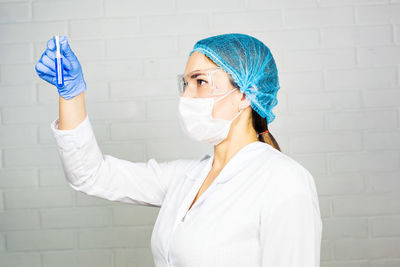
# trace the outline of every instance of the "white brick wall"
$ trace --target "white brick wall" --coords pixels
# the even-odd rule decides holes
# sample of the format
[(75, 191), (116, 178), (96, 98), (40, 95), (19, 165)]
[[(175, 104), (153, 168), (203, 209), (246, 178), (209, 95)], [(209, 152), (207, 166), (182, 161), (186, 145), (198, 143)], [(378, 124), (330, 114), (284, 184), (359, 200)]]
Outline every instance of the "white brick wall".
[(150, 234), (159, 209), (112, 202), (75, 192), (67, 185), (48, 124), (58, 116), (58, 95), (55, 88), (37, 77), (34, 66), (45, 48), (46, 41), (55, 34), (67, 35), (74, 50), (81, 62), (88, 87), (86, 95), (88, 111), (102, 152), (133, 161), (144, 161), (154, 156), (159, 161), (198, 156), (205, 152), (212, 153), (212, 147), (188, 140), (181, 131), (176, 117), (177, 103), (176, 74), (183, 72), (188, 54), (196, 41), (207, 36), (229, 32), (243, 32), (263, 40), (273, 53), (279, 69), (281, 89), (278, 94), (279, 105), (275, 107), (276, 121), (269, 126), (284, 152), (304, 164), (315, 177), (324, 225), (321, 255), (321, 267), (400, 267), (400, 0), (208, 0), (200, 1), (172, 0), (67, 0), (59, 1), (37, 0), (0, 0), (0, 266), (11, 267), (92, 267), (153, 266), (150, 244)]

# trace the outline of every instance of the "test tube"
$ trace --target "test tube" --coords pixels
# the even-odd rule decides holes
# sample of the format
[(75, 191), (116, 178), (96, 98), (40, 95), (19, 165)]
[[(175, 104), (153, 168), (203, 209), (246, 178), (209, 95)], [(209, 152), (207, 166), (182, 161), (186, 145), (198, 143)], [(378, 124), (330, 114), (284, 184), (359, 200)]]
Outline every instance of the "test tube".
[(59, 36), (57, 35), (55, 36), (56, 50), (55, 66), (56, 72), (56, 77), (57, 87), (62, 87), (64, 86), (63, 67), (60, 49)]

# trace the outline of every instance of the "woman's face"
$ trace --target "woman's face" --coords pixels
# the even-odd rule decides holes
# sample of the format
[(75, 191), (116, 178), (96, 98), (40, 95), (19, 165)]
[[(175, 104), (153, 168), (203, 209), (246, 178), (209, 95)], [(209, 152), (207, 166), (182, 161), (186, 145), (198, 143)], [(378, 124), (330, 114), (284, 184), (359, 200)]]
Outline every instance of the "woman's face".
[[(241, 100), (245, 95), (238, 90), (236, 90), (219, 101), (215, 103), (212, 114), (213, 118), (219, 118), (223, 119), (230, 120), (240, 111), (240, 109), (244, 108)], [(197, 93), (192, 91), (186, 90), (182, 95), (182, 97), (212, 97), (217, 99), (223, 96), (223, 94), (228, 92), (235, 88), (230, 82), (229, 75), (223, 70), (219, 70), (212, 73), (212, 78), (214, 86), (218, 88), (217, 89), (218, 95), (201, 95), (202, 93), (199, 89)], [(195, 51), (190, 56), (187, 62), (184, 74), (185, 75), (193, 71), (198, 70), (212, 69), (218, 66), (202, 53)]]

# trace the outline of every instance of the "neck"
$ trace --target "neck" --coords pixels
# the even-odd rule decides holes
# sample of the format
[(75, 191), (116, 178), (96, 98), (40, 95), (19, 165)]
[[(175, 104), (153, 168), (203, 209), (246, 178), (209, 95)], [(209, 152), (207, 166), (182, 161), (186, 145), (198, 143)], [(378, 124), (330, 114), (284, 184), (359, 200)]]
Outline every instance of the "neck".
[(237, 120), (231, 125), (231, 129), (226, 139), (214, 147), (214, 158), (212, 168), (215, 170), (221, 170), (237, 152), (247, 145), (251, 143), (259, 141), (257, 137), (257, 134), (253, 127), (249, 123), (249, 119), (243, 116), (239, 116)]

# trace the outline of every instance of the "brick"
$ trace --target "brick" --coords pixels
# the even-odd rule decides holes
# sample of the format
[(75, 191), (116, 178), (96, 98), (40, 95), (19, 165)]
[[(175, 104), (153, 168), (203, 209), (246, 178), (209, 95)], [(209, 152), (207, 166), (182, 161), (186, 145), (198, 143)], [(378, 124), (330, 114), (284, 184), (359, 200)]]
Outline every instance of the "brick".
[(331, 170), (334, 172), (358, 172), (381, 171), (387, 171), (394, 170), (398, 169), (399, 165), (399, 154), (395, 152), (389, 151), (377, 151), (373, 152), (367, 151), (369, 152), (364, 152), (344, 153), (333, 155), (328, 156), (330, 164)]
[(3, 149), (3, 154), (4, 156), (3, 161), (5, 167), (21, 167), (28, 166), (26, 167), (43, 166), (53, 166), (61, 163), (59, 158), (57, 149), (55, 147), (37, 146), (34, 147), (20, 148), (11, 148)]
[(143, 226), (147, 225), (149, 226), (153, 226), (157, 218), (159, 210), (159, 208), (151, 209), (147, 207), (141, 206), (134, 207), (135, 211), (133, 213), (131, 207), (125, 207), (117, 206), (113, 208), (113, 225), (116, 226)]
[(380, 90), (368, 90), (363, 91), (362, 96), (364, 106), (369, 107), (396, 107), (400, 106), (400, 91), (399, 89), (389, 90), (382, 89)]
[(183, 73), (185, 69), (185, 65), (188, 59), (184, 57), (174, 57), (165, 57), (161, 58), (161, 57), (149, 59), (144, 59), (143, 67), (144, 69), (144, 78), (149, 79), (154, 79), (155, 76), (158, 79), (167, 78), (169, 79), (176, 78), (178, 73)]
[(0, 22), (10, 22), (25, 21), (30, 20), (31, 16), (31, 12), (30, 3), (26, 3), (21, 2), (17, 3), (0, 3)]
[(392, 29), (390, 25), (370, 25), (366, 26), (349, 26), (331, 27), (321, 28), (321, 39), (323, 47), (338, 47), (357, 46), (374, 45), (378, 45), (393, 44), (393, 38)]
[(51, 252), (47, 251), (43, 252), (42, 251), (43, 267), (51, 267), (55, 266), (62, 267), (72, 267), (70, 266), (79, 267), (87, 267), (91, 266), (102, 267), (106, 267), (113, 266), (113, 252), (110, 250), (77, 250), (75, 251), (57, 251)]
[(351, 48), (339, 48), (331, 49), (325, 48), (327, 49), (322, 49), (292, 50), (288, 50), (285, 55), (284, 68), (285, 72), (287, 70), (319, 70), (325, 68), (352, 67), (356, 65), (356, 58), (355, 49)]
[(176, 137), (181, 135), (179, 129), (180, 125), (177, 123), (168, 121), (162, 122), (156, 121), (158, 122), (129, 123), (113, 123), (111, 126), (111, 138), (114, 140), (133, 140), (138, 139), (143, 140), (156, 138), (162, 139), (168, 137)]
[(176, 3), (176, 9), (180, 11), (190, 12), (191, 11), (197, 11), (202, 10), (200, 11), (209, 10), (215, 11), (218, 10), (243, 10), (244, 7), (245, 9), (245, 2), (240, 0), (223, 0), (217, 1), (207, 0), (203, 1), (200, 5), (198, 2), (193, 1), (177, 0)]
[(40, 219), (39, 212), (34, 210), (14, 211), (5, 211), (0, 213), (0, 227), (3, 231), (18, 230), (27, 230), (40, 229)]
[(54, 105), (50, 106), (49, 105), (45, 106), (44, 105), (40, 106), (23, 106), (7, 107), (3, 108), (2, 112), (3, 118), (3, 123), (11, 123), (9, 124), (20, 123), (30, 124), (35, 123), (46, 123), (51, 122), (57, 112), (58, 108)]
[(17, 106), (30, 105), (35, 103), (36, 101), (36, 96), (35, 92), (36, 90), (34, 85), (27, 84), (21, 85), (23, 84), (19, 85), (0, 86), (0, 106), (4, 107), (11, 106), (9, 107)]
[(387, 3), (391, 0), (320, 0), (319, 4), (322, 6), (339, 5), (354, 5), (373, 4), (382, 4)]
[(79, 230), (78, 232), (79, 248), (96, 248), (137, 247), (144, 247), (149, 246), (152, 227), (146, 226), (141, 227), (129, 228), (125, 227), (123, 228), (101, 229)]
[(152, 266), (154, 265), (154, 261), (152, 252), (150, 247), (143, 247), (145, 248), (123, 249), (116, 249), (115, 252), (115, 259), (116, 265), (114, 266), (118, 267), (129, 266), (129, 264), (133, 264), (137, 266)]
[(67, 228), (98, 227), (102, 227), (111, 225), (111, 209), (104, 207), (80, 207), (76, 208), (61, 208), (41, 211), (41, 220), (42, 228), (54, 228), (63, 229)]
[(353, 69), (327, 70), (326, 79), (327, 89), (337, 90), (338, 89), (350, 89), (385, 88), (389, 88), (397, 85), (397, 74), (395, 68), (367, 68)]
[(334, 242), (333, 250), (335, 259), (340, 260), (345, 260), (368, 259), (389, 258), (393, 258), (398, 257), (399, 250), (400, 244), (400, 238), (389, 238), (383, 239), (352, 239), (338, 240)]
[(61, 230), (56, 230), (31, 231), (15, 232), (11, 232), (7, 233), (7, 247), (9, 251), (23, 251), (46, 250), (50, 250), (69, 249), (73, 248), (74, 238), (73, 231), (65, 230)]
[(142, 76), (143, 74), (143, 68), (142, 61), (137, 59), (111, 60), (87, 61), (82, 61), (81, 63), (84, 75), (85, 81), (89, 84), (93, 82), (100, 83), (110, 82), (117, 81), (130, 81)]
[(367, 187), (366, 188), (366, 192), (373, 193), (382, 193), (399, 192), (400, 190), (400, 173), (399, 169), (394, 171), (388, 171), (372, 172), (365, 174)]
[(26, 252), (20, 253), (14, 252), (12, 253), (1, 253), (0, 256), (0, 263), (4, 264), (4, 266), (11, 267), (23, 266), (38, 267), (42, 267), (41, 262), (41, 256), (39, 252)]
[(175, 2), (172, 0), (159, 1), (155, 0), (144, 1), (134, 0), (105, 0), (104, 3), (105, 15), (108, 16), (115, 17), (130, 16), (138, 14), (157, 13), (168, 13), (175, 10)]
[(39, 169), (39, 181), (40, 187), (44, 188), (45, 187), (59, 187), (66, 188), (67, 186), (67, 181), (64, 173), (62, 168), (43, 168)]
[(324, 128), (324, 123), (323, 114), (314, 112), (305, 111), (300, 113), (299, 112), (293, 113), (295, 112), (288, 112), (284, 114), (277, 115), (273, 122), (276, 127), (280, 129), (280, 131), (289, 132), (303, 132), (321, 130)]
[(362, 135), (358, 133), (317, 133), (319, 134), (301, 135), (297, 135), (292, 138), (292, 144), (291, 148), (294, 153), (322, 153), (333, 152), (356, 151), (361, 151), (363, 147), (362, 138), (361, 140)]
[(378, 66), (397, 65), (400, 61), (400, 47), (396, 46), (378, 46), (374, 47), (366, 47), (358, 48), (358, 64), (362, 66)]
[(362, 175), (357, 173), (353, 174), (337, 174), (325, 175), (321, 174), (317, 176), (315, 180), (318, 190), (318, 194), (322, 196), (325, 195), (329, 195), (333, 196), (338, 195), (345, 195), (361, 193), (364, 191), (364, 180)]
[(264, 43), (272, 50), (285, 48), (290, 49), (295, 49), (308, 48), (306, 49), (315, 48), (319, 48), (320, 42), (319, 31), (316, 29), (297, 29), (295, 30), (286, 30), (272, 31), (268, 30), (254, 36)]
[(376, 260), (370, 260), (371, 265), (375, 267), (395, 267), (400, 265), (400, 259), (378, 259)]
[(319, 25), (317, 26), (340, 25), (348, 25), (354, 23), (354, 16), (353, 7), (329, 7), (307, 8), (293, 8), (285, 10), (285, 25), (290, 26), (296, 27), (303, 26), (312, 26)]
[(321, 262), (321, 267), (370, 267), (369, 262), (368, 260), (341, 260), (340, 262), (336, 261), (330, 262)]
[(112, 58), (122, 59), (133, 58), (156, 57), (162, 57), (167, 54), (168, 55), (172, 55), (177, 54), (177, 41), (172, 37), (140, 37), (142, 38), (128, 39), (115, 39), (107, 41), (107, 57)]
[(40, 80), (41, 81), (46, 82), (41, 79), (40, 79), (35, 70), (34, 64), (16, 64), (14, 65), (2, 65), (1, 68), (1, 74), (2, 80), (1, 80), (4, 85), (19, 85), (32, 84), (32, 83)]
[(258, 0), (248, 0), (247, 3), (247, 7), (253, 9), (269, 8), (286, 7), (313, 7), (317, 6), (317, 1), (315, 0), (299, 0), (295, 1), (287, 0), (272, 0), (268, 1)]
[(14, 169), (0, 169), (0, 188), (6, 189), (7, 188), (16, 188), (27, 187), (25, 188), (35, 187), (38, 185), (37, 180), (37, 175), (34, 169), (32, 168), (18, 168)]
[(322, 72), (318, 71), (312, 71), (308, 72), (300, 71), (295, 72), (280, 72), (279, 77), (279, 81), (281, 88), (285, 88), (285, 90), (292, 91), (296, 90), (299, 91), (321, 91), (324, 86), (324, 81)]
[(381, 216), (383, 217), (378, 217), (370, 218), (371, 230), (372, 236), (375, 237), (387, 237), (400, 236), (400, 227), (399, 229), (400, 221), (400, 216)]
[(301, 111), (302, 110), (322, 110), (343, 109), (356, 108), (361, 106), (360, 102), (360, 97), (359, 92), (350, 92), (320, 92), (322, 93), (314, 92), (310, 93), (302, 92), (303, 93), (290, 94), (288, 98), (289, 105), (292, 109)]
[(146, 115), (145, 110), (145, 106), (143, 102), (133, 101), (128, 101), (130, 102), (124, 101), (126, 102), (117, 102), (95, 103), (88, 103), (87, 106), (90, 111), (90, 117), (94, 120), (101, 120), (126, 119), (138, 121), (143, 121)]
[(0, 44), (0, 64), (12, 64), (25, 63), (29, 63), (33, 61), (33, 46), (30, 44)]
[(73, 0), (68, 1), (55, 1), (36, 2), (32, 3), (33, 15), (34, 20), (59, 20), (63, 19), (86, 18), (94, 18), (102, 16), (102, 0), (87, 0), (83, 1)]
[(333, 206), (334, 216), (364, 216), (369, 215), (373, 216), (391, 214), (398, 214), (400, 210), (400, 202), (399, 196), (393, 194), (387, 195), (371, 195), (349, 196), (338, 196), (333, 199)]
[[(59, 33), (61, 35), (66, 35), (66, 22), (60, 21), (53, 21), (49, 22), (36, 22), (0, 24), (0, 42), (23, 42), (36, 41), (47, 42), (55, 33)], [(57, 12), (51, 11), (55, 14)]]
[(150, 121), (165, 120), (173, 120), (177, 121), (178, 111), (178, 104), (179, 104), (177, 99), (160, 99), (162, 100), (157, 100), (149, 101), (147, 104), (147, 117)]
[(141, 23), (142, 31), (148, 34), (158, 34), (167, 35), (165, 34), (173, 35), (189, 33), (204, 33), (208, 32), (209, 26), (209, 19), (207, 13), (183, 13), (185, 14), (163, 15), (145, 15), (141, 17)]
[(369, 131), (364, 133), (364, 145), (365, 149), (370, 150), (399, 150), (400, 148), (400, 133), (398, 132), (383, 131), (377, 132), (373, 132)]
[(265, 10), (261, 11), (257, 11), (235, 12), (231, 12), (227, 13), (217, 12), (213, 14), (212, 19), (212, 24), (211, 29), (214, 31), (225, 31), (223, 32), (231, 31), (229, 32), (245, 31), (250, 29), (253, 31), (261, 31), (271, 29), (278, 29), (282, 27), (282, 14), (280, 10)]
[(136, 101), (138, 97), (149, 97), (172, 96), (177, 96), (179, 93), (177, 87), (177, 80), (174, 76), (170, 78), (156, 79), (139, 79), (129, 82), (110, 82), (110, 89), (111, 99), (115, 100), (132, 99), (136, 99)]
[(400, 16), (399, 18), (400, 10), (400, 4), (390, 4), (388, 5), (374, 5), (362, 6), (356, 7), (356, 13), (357, 23), (366, 23), (370, 24), (375, 23), (387, 23), (396, 22), (396, 23), (400, 22)]
[(324, 230), (323, 235), (325, 235), (325, 238), (329, 240), (338, 240), (352, 238), (368, 238), (368, 220), (365, 218), (326, 218), (324, 221)]
[(7, 209), (18, 209), (37, 208), (41, 208), (64, 207), (71, 206), (72, 202), (72, 195), (70, 191), (65, 189), (58, 189), (51, 188), (47, 189), (21, 189), (9, 191), (4, 192), (5, 203)]
[(9, 125), (5, 126), (0, 126), (0, 145), (3, 147), (16, 147), (25, 145), (29, 145), (37, 143), (37, 127), (29, 125)]
[[(70, 23), (70, 36), (73, 38), (82, 38), (86, 39), (91, 38), (106, 38), (121, 37), (134, 36), (140, 32), (140, 26), (138, 17), (131, 18), (118, 18), (98, 19), (72, 20)], [(97, 40), (95, 42), (101, 43), (101, 41)]]
[[(369, 111), (367, 110), (365, 111), (356, 111), (342, 112), (330, 113), (326, 115), (327, 122), (327, 126), (331, 129), (337, 130), (354, 129), (358, 130), (367, 129), (392, 129), (397, 127), (397, 115), (395, 111), (391, 110), (373, 110)], [(382, 118), (386, 118), (383, 121)]]

